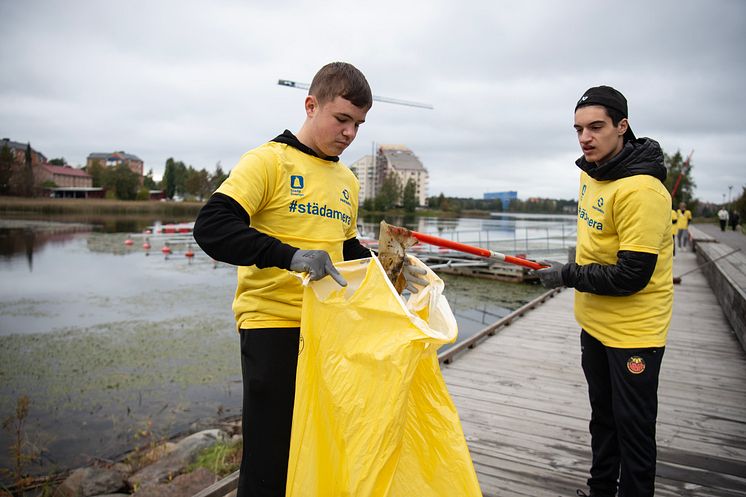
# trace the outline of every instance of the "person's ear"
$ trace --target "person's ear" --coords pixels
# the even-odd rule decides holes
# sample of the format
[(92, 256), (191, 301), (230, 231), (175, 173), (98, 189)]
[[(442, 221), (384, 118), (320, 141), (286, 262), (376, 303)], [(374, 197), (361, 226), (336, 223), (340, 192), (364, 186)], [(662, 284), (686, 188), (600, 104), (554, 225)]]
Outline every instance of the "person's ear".
[(622, 118), (619, 123), (618, 126), (618, 133), (621, 137), (625, 134), (629, 127), (627, 118)]
[(312, 95), (307, 95), (304, 103), (307, 117), (312, 118), (315, 114), (319, 107), (316, 97)]

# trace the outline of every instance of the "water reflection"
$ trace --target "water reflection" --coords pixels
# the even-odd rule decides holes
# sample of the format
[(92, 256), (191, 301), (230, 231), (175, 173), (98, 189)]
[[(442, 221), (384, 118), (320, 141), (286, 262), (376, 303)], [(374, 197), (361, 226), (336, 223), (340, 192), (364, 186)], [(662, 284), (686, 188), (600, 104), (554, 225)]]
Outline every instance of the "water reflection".
[(82, 233), (87, 233), (91, 231), (90, 227), (82, 225), (51, 224), (37, 225), (30, 225), (14, 227), (11, 222), (5, 221), (0, 226), (0, 256), (6, 260), (11, 260), (19, 255), (25, 255), (29, 271), (33, 270), (34, 253), (40, 251), (46, 244), (64, 244)]

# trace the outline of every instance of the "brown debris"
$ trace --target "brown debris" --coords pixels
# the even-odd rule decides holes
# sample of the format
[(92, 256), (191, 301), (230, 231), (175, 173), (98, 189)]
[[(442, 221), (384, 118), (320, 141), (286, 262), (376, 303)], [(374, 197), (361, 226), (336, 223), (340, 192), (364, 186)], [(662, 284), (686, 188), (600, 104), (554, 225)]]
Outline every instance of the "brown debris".
[(389, 279), (393, 284), (398, 293), (401, 294), (406, 285), (406, 281), (402, 273), (407, 249), (418, 242), (410, 233), (407, 229), (387, 224), (385, 221), (381, 221), (378, 249), (378, 257)]

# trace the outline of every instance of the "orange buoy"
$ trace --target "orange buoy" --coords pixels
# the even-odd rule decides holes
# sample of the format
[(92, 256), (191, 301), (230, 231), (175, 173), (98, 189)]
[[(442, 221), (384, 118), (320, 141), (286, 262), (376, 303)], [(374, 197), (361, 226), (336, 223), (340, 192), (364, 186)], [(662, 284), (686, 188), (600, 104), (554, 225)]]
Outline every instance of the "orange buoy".
[(164, 253), (166, 255), (170, 254), (172, 252), (171, 248), (167, 245), (164, 245), (161, 250), (163, 254)]
[(124, 243), (126, 246), (130, 246), (133, 245), (133, 241), (129, 236), (124, 242)]
[(143, 244), (143, 249), (148, 250), (151, 248), (151, 245), (147, 239), (146, 239), (144, 243)]
[(190, 258), (194, 257), (195, 254), (194, 253), (191, 249), (189, 249), (185, 252), (185, 256), (188, 258)]

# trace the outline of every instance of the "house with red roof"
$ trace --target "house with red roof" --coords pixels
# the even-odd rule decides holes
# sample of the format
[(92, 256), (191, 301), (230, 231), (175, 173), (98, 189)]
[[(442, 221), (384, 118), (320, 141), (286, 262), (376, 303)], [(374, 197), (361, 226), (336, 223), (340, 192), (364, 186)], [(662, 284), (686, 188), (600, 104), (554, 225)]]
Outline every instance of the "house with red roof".
[(81, 169), (74, 168), (68, 165), (60, 166), (45, 163), (38, 166), (35, 170), (35, 178), (37, 184), (61, 187), (92, 187), (92, 176)]

